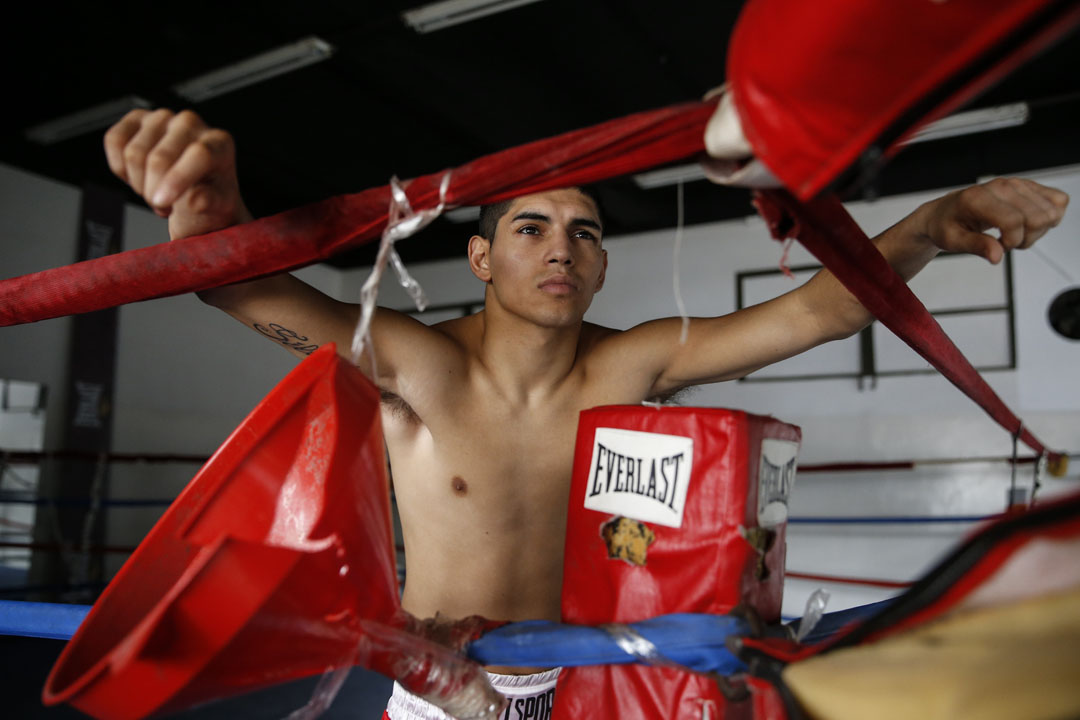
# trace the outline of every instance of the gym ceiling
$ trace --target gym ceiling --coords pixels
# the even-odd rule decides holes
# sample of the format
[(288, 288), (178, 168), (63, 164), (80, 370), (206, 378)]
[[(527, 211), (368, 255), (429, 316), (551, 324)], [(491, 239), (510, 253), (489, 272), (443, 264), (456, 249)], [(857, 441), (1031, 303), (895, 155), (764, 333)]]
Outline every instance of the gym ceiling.
[[(484, 154), (642, 110), (698, 98), (724, 79), (726, 44), (742, 3), (692, 0), (539, 0), (435, 31), (417, 32), (402, 16), (424, 0), (280, 0), (256, 3), (197, 0), (183, 3), (24, 3), (25, 19), (5, 23), (3, 44), (7, 102), (0, 116), (0, 162), (77, 186), (89, 183), (121, 188), (107, 170), (101, 147), (103, 127), (47, 144), (29, 137), (42, 124), (122, 98), (137, 97), (154, 106), (195, 109), (209, 123), (236, 136), (241, 184), (247, 203), (260, 216), (324, 198), (458, 165)], [(1027, 102), (1031, 117), (1021, 126), (911, 145), (860, 194), (885, 195), (964, 184), (983, 176), (1080, 163), (1080, 39), (1073, 35), (973, 102), (972, 109)], [(309, 37), (319, 38), (334, 48), (328, 59), (203, 101), (186, 100), (176, 89), (182, 82)], [(676, 215), (675, 186), (642, 189), (631, 177), (599, 185), (610, 235), (674, 226)], [(686, 221), (692, 225), (752, 213), (747, 193), (699, 181), (686, 183)], [(442, 220), (398, 247), (407, 263), (461, 256), (474, 224)], [(340, 267), (369, 264), (374, 254), (370, 246), (333, 259)], [(761, 38), (783, 52), (784, 38)]]

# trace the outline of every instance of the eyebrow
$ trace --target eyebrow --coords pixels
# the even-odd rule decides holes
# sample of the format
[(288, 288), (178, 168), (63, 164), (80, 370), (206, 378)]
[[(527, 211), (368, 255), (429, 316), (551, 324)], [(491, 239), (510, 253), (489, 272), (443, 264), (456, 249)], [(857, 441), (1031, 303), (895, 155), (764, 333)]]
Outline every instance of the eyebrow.
[[(551, 223), (551, 218), (543, 213), (532, 211), (524, 211), (514, 216), (511, 222), (515, 222), (519, 220), (533, 220), (542, 222)], [(586, 217), (578, 217), (571, 220), (570, 225), (575, 226), (588, 227), (602, 233), (603, 229), (600, 223), (593, 219)]]

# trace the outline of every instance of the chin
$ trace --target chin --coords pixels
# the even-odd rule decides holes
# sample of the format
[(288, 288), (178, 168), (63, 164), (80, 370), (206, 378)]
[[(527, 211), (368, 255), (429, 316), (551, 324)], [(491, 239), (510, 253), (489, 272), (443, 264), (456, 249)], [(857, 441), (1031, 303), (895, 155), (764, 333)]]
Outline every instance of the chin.
[(572, 327), (580, 325), (583, 319), (583, 313), (553, 313), (553, 314), (535, 317), (534, 322), (539, 326), (551, 329), (558, 329)]
[(581, 307), (580, 303), (564, 300), (560, 302), (534, 302), (530, 304), (522, 303), (515, 314), (540, 327), (551, 329), (558, 329), (574, 327), (581, 324), (587, 307)]

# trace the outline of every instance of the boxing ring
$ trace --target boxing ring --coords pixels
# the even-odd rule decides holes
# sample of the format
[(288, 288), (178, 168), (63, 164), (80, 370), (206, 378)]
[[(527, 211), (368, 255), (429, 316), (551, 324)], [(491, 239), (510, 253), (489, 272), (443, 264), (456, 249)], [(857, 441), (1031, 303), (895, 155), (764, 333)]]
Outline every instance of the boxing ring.
[[(315, 649), (324, 665), (347, 667), (352, 663), (384, 668), (400, 649), (409, 657), (462, 664), (441, 645), (427, 643), (422, 637), (439, 637), (481, 664), (566, 665), (644, 661), (726, 675), (745, 673), (750, 667), (730, 643), (755, 638), (789, 644), (795, 628), (763, 627), (753, 615), (672, 615), (621, 626), (627, 634), (612, 633), (612, 628), (522, 623), (493, 627), (475, 619), (448, 629), (415, 621), (396, 610), (396, 577), (389, 569), (390, 542), (375, 543), (375, 555), (369, 538), (346, 538), (342, 531), (356, 528), (385, 538), (389, 531), (378, 503), (363, 505), (364, 518), (334, 522), (342, 536), (321, 549), (279, 537), (275, 552), (294, 554), (297, 562), (328, 562), (331, 567), (319, 573), (322, 600), (345, 598), (353, 621), (338, 613), (333, 622), (340, 647), (317, 647), (324, 633), (306, 637), (325, 610), (311, 595), (307, 572), (283, 574), (259, 561), (245, 576), (243, 589), (211, 572), (215, 563), (226, 562), (233, 553), (250, 552), (251, 546), (231, 548), (228, 538), (245, 530), (235, 520), (238, 504), (265, 523), (272, 519), (258, 512), (258, 490), (248, 479), (267, 475), (266, 466), (282, 460), (276, 449), (309, 432), (311, 413), (355, 419), (359, 408), (336, 404), (349, 394), (338, 389), (333, 400), (317, 389), (337, 373), (325, 373), (325, 364), (334, 365), (362, 390), (367, 382), (327, 349), (298, 367), (207, 464), (125, 568), (96, 607), (98, 636), (89, 640), (104, 649), (114, 642), (100, 632), (124, 634), (133, 602), (154, 605), (138, 628), (109, 653), (110, 678), (93, 681), (105, 692), (105, 706), (95, 709), (80, 697), (79, 706), (103, 717), (140, 716), (135, 700), (163, 700), (160, 684), (177, 678), (139, 679), (139, 665), (150, 671), (162, 660), (144, 641), (176, 623), (192, 632), (191, 622), (225, 622), (214, 613), (220, 597), (241, 598), (251, 593), (255, 575), (279, 613), (300, 624), (301, 634), (290, 645)], [(848, 518), (851, 523), (993, 521), (987, 527), (893, 601), (825, 615), (801, 639), (803, 651), (840, 642), (858, 621), (891, 625), (900, 621), (879, 619), (895, 606), (923, 609), (929, 601), (955, 603), (958, 599), (938, 597), (972, 575), (972, 563), (1001, 567), (1004, 558), (989, 557), (1001, 548), (1003, 536), (1023, 548), (1023, 534), (1041, 526), (1051, 535), (1057, 525), (1076, 526), (1077, 497), (1003, 518), (939, 517)], [(278, 673), (305, 665), (304, 652), (265, 659), (271, 628), (290, 633), (273, 619), (274, 607), (249, 605), (250, 617), (233, 618), (242, 625), (233, 643), (176, 654), (191, 690), (213, 697), (222, 687), (206, 688), (205, 662), (216, 666), (215, 679), (227, 668), (271, 667)], [(90, 608), (59, 605), (0, 602), (0, 633), (66, 639), (76, 632)], [(177, 538), (166, 539), (167, 533), (179, 531), (190, 537), (217, 536), (194, 561), (208, 577), (184, 570), (176, 581), (184, 589), (180, 593), (145, 587), (148, 566), (168, 562)], [(339, 501), (352, 464), (341, 455), (379, 456), (369, 433), (366, 449), (332, 455), (348, 469), (329, 468), (320, 492), (304, 491), (307, 502)], [(808, 475), (869, 469), (867, 463), (807, 466)], [(364, 496), (385, 481), (378, 471), (362, 475), (368, 486), (351, 489)], [(787, 523), (837, 523), (839, 519), (794, 516)], [(643, 641), (650, 652), (625, 650), (628, 637)], [(274, 428), (266, 443), (250, 429)], [(137, 662), (119, 647), (126, 647), (148, 656)], [(209, 635), (229, 637), (228, 628), (215, 626)], [(355, 436), (356, 427), (342, 428), (334, 437)], [(122, 691), (134, 683), (144, 689), (142, 696)], [(376, 419), (377, 405), (367, 404), (367, 418)], [(364, 581), (362, 588), (350, 585), (353, 578)], [(283, 411), (284, 423), (270, 422)], [(258, 538), (268, 533), (255, 529), (250, 533)], [(302, 606), (307, 621), (295, 617)], [(368, 619), (373, 614), (381, 620), (377, 626)], [(288, 395), (299, 401), (287, 406)], [(1003, 466), (1013, 459), (996, 459)]]
[[(579, 668), (562, 677), (554, 711), (564, 718), (590, 713), (591, 691), (607, 696), (627, 682), (643, 694), (607, 703), (605, 713), (663, 717), (671, 710), (642, 703), (663, 676), (701, 693), (700, 717), (723, 709), (767, 719), (842, 715), (813, 689), (823, 684), (814, 670), (851, 650), (887, 648), (958, 607), (981, 609), (1031, 554), (1074, 552), (1080, 539), (1080, 498), (1074, 496), (993, 519), (894, 601), (830, 616), (814, 629), (809, 612), (798, 634), (778, 624), (784, 527), (815, 519), (778, 517), (764, 504), (757, 510), (761, 528), (735, 524), (745, 543), (723, 611), (678, 613), (632, 621), (616, 617), (589, 620), (598, 607), (564, 595), (564, 617), (577, 624), (419, 621), (400, 610), (376, 389), (328, 346), (315, 353), (282, 381), (195, 476), (90, 611), (7, 603), (0, 608), (7, 632), (72, 639), (45, 686), (45, 702), (69, 702), (95, 717), (140, 717), (331, 669), (302, 717), (313, 717), (327, 705), (352, 665), (374, 669), (461, 717), (493, 717), (498, 706), (478, 664)], [(776, 240), (796, 237), (875, 315), (1035, 455), (1029, 461), (1063, 475), (1067, 456), (1046, 447), (982, 379), (843, 208), (833, 191), (865, 181), (917, 127), (957, 107), (1080, 22), (1079, 4), (1046, 0), (933, 3), (914, 9), (836, 2), (835, 15), (804, 3), (756, 0), (747, 5), (731, 43), (726, 98), (645, 112), (482, 158), (459, 168), (331, 200), (225, 230), (0, 282), (0, 325), (12, 325), (204, 289), (301, 267), (381, 236), (380, 265), (394, 261), (393, 244), (445, 207), (487, 203), (545, 189), (583, 184), (684, 159), (708, 149), (715, 159), (731, 147), (711, 133), (717, 113), (735, 113), (749, 152), (729, 158), (737, 172), (759, 162), (781, 186), (756, 191), (755, 202)], [(798, 428), (739, 415), (760, 454), (765, 440), (798, 444)], [(567, 572), (588, 574), (588, 562), (575, 571), (573, 532), (596, 533), (570, 517)], [(787, 54), (769, 53), (760, 37), (784, 37)], [(1075, 593), (1077, 579), (1066, 573), (1048, 588)], [(872, 59), (873, 74), (841, 61), (844, 56)], [(1070, 672), (1076, 656), (1042, 647)], [(1031, 618), (1008, 615), (993, 622), (1024, 624)], [(630, 577), (621, 563), (608, 564), (614, 575)], [(1075, 707), (1075, 693), (1065, 693), (1062, 707)], [(941, 522), (975, 521), (975, 517), (940, 517)]]

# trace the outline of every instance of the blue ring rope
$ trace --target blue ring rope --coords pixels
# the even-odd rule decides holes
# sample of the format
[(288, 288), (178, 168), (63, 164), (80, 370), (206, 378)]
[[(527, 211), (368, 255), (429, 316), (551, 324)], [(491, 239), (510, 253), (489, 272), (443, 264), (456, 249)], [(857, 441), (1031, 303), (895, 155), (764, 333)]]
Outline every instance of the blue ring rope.
[[(570, 666), (650, 661), (626, 653), (603, 627), (567, 625), (542, 621), (529, 621), (509, 624), (486, 634), (465, 648), (471, 658), (484, 664), (531, 666)], [(727, 637), (747, 635), (750, 629), (743, 619), (730, 616), (684, 614), (660, 616), (628, 626), (655, 646), (656, 652), (665, 661), (670, 661), (698, 671), (712, 671), (729, 674), (745, 669), (742, 663), (726, 649)], [(68, 640), (75, 633), (89, 611), (91, 606), (0, 600), (0, 635)], [(804, 642), (815, 643), (827, 639), (847, 625), (875, 614), (891, 601), (886, 601), (825, 614)]]
[(89, 611), (91, 606), (4, 600), (0, 600), (0, 635), (9, 635), (53, 639), (69, 639), (78, 628)]

